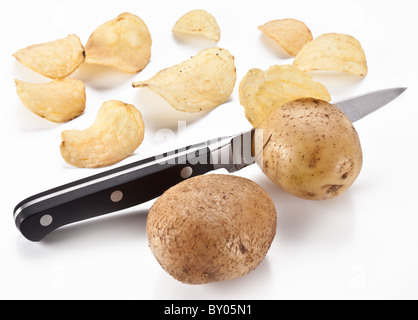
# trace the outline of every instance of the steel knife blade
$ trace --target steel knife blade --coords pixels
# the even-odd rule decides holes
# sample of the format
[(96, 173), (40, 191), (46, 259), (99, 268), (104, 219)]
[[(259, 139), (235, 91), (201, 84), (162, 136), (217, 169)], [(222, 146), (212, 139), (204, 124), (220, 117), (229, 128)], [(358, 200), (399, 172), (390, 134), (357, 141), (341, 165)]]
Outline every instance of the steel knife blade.
[(386, 89), (373, 92), (356, 97), (345, 101), (339, 102), (334, 104), (342, 111), (347, 115), (347, 116), (353, 123), (378, 110), (386, 105), (395, 99), (403, 93), (408, 88), (402, 87), (398, 88)]
[[(16, 226), (29, 241), (41, 241), (46, 235), (62, 226), (132, 207), (156, 198), (162, 194), (171, 187), (186, 179), (220, 169), (225, 169), (231, 173), (242, 169), (254, 163), (252, 143), (257, 137), (257, 130), (255, 129), (237, 135), (219, 138), (159, 155), (114, 169), (43, 192), (20, 202), (16, 207), (13, 214)], [(339, 108), (354, 122), (375, 111), (392, 101), (404, 92), (407, 88), (395, 88), (377, 91), (334, 104)]]

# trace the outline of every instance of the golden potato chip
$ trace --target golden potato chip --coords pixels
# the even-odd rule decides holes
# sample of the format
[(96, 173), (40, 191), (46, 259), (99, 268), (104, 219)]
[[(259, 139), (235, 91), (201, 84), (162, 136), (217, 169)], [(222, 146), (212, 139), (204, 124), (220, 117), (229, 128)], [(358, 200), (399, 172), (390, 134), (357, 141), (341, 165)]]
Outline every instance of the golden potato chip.
[(322, 35), (306, 45), (303, 48), (297, 55), (294, 61), (293, 65), (298, 68), (304, 71), (311, 71), (318, 70), (331, 71), (346, 72), (360, 76), (366, 76), (368, 72), (367, 62), (364, 50), (358, 40), (351, 36), (343, 34), (332, 33)]
[(146, 81), (132, 83), (134, 87), (148, 87), (157, 93), (165, 99), (177, 110), (188, 112), (198, 112), (212, 109), (222, 104), (228, 100), (232, 93), (236, 82), (236, 70), (233, 56), (226, 49), (218, 48), (210, 48), (202, 51), (190, 59), (185, 61), (180, 64), (158, 72), (154, 77)]
[(144, 125), (141, 114), (134, 106), (118, 101), (113, 100), (104, 103), (100, 109), (93, 125), (87, 129), (82, 131), (76, 130), (62, 131), (62, 142), (60, 147), (62, 156), (66, 162), (76, 167), (89, 168), (105, 167), (116, 163), (126, 158), (134, 152), (140, 145), (144, 138)]
[(321, 84), (312, 80), (312, 77), (300, 70), (294, 67), (286, 65), (280, 66), (275, 65), (265, 72), (259, 69), (254, 69), (250, 70), (240, 83), (239, 91), (240, 103), (245, 109), (245, 113), (247, 118), (252, 125), (256, 128), (262, 121), (262, 120), (278, 107), (288, 102), (302, 98), (314, 98), (323, 100), (329, 102), (331, 98), (326, 88)]
[(31, 111), (41, 117), (53, 122), (60, 123), (69, 121), (81, 115), (85, 111), (86, 97), (85, 86), (83, 82), (75, 79), (68, 78), (61, 80), (55, 80), (49, 83), (43, 84), (34, 84), (16, 80), (15, 81), (17, 93), (23, 104)]
[(137, 16), (130, 13), (123, 13), (116, 18), (101, 25), (91, 35), (86, 45), (86, 63), (92, 64), (96, 64), (113, 67), (127, 73), (135, 73), (139, 72), (145, 68), (149, 61), (151, 56), (151, 49), (152, 41), (151, 36), (145, 23)]
[(313, 40), (312, 34), (308, 27), (302, 22), (298, 20), (292, 19), (284, 19), (278, 20), (271, 21), (257, 28), (271, 38), (277, 42), (288, 54), (295, 57), (305, 44)]
[(65, 38), (42, 44), (31, 46), (17, 51), (13, 56), (20, 62), (27, 67), (44, 76), (53, 79), (62, 79), (73, 73), (85, 59), (85, 52), (80, 40), (77, 35), (70, 35)]
[(209, 39), (216, 41), (220, 41), (220, 29), (215, 18), (209, 13), (204, 10), (197, 9), (189, 12), (182, 16), (176, 23), (172, 30), (173, 33), (182, 34), (203, 36)]

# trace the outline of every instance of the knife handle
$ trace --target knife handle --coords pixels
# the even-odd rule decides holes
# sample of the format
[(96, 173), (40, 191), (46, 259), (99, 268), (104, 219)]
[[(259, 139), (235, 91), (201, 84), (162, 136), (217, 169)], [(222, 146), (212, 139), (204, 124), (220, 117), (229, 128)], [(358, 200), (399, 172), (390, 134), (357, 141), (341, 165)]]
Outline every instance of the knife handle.
[(154, 199), (162, 194), (171, 187), (190, 177), (202, 175), (215, 169), (211, 161), (210, 149), (206, 146), (197, 145), (180, 150), (154, 157), (115, 169), (47, 191), (24, 200), (14, 209), (14, 215), (16, 226), (27, 239), (35, 242), (40, 241), (51, 232), (62, 226), (128, 208)]

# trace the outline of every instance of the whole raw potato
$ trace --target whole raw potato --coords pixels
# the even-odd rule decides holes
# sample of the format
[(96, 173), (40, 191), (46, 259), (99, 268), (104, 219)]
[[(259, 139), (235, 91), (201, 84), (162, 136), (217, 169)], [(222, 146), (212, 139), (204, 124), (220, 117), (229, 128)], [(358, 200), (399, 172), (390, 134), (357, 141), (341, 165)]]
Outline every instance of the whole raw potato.
[(350, 120), (336, 107), (324, 101), (310, 98), (292, 101), (279, 107), (263, 120), (258, 129), (263, 129), (263, 144), (256, 147), (257, 162), (267, 176), (284, 190), (300, 198), (312, 200), (324, 200), (336, 197), (345, 192), (354, 182), (360, 173), (362, 165), (362, 151), (358, 135)]
[(154, 205), (150, 211), (147, 222), (147, 234), (150, 247), (159, 264), (172, 276), (183, 283), (192, 284), (203, 284), (218, 281), (228, 280), (240, 277), (255, 269), (265, 257), (276, 234), (277, 218), (275, 207), (273, 202), (267, 193), (257, 184), (247, 179), (228, 175), (207, 175), (189, 179), (168, 190)]

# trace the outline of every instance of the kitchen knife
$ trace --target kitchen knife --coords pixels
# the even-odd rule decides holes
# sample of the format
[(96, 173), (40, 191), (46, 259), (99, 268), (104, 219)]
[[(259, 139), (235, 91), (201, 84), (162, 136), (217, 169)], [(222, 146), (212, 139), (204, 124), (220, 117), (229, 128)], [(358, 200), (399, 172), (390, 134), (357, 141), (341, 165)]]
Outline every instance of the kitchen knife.
[[(171, 187), (186, 179), (220, 169), (225, 169), (231, 173), (239, 170), (255, 162), (251, 150), (251, 146), (259, 130), (253, 130), (234, 136), (219, 138), (156, 156), (130, 164), (55, 188), (28, 198), (17, 205), (14, 211), (14, 217), (17, 228), (29, 241), (40, 241), (48, 234), (56, 229), (69, 224), (125, 209), (148, 201), (158, 197)], [(392, 101), (404, 92), (407, 88), (395, 88), (373, 92), (335, 104), (339, 108), (354, 122), (375, 111)]]

